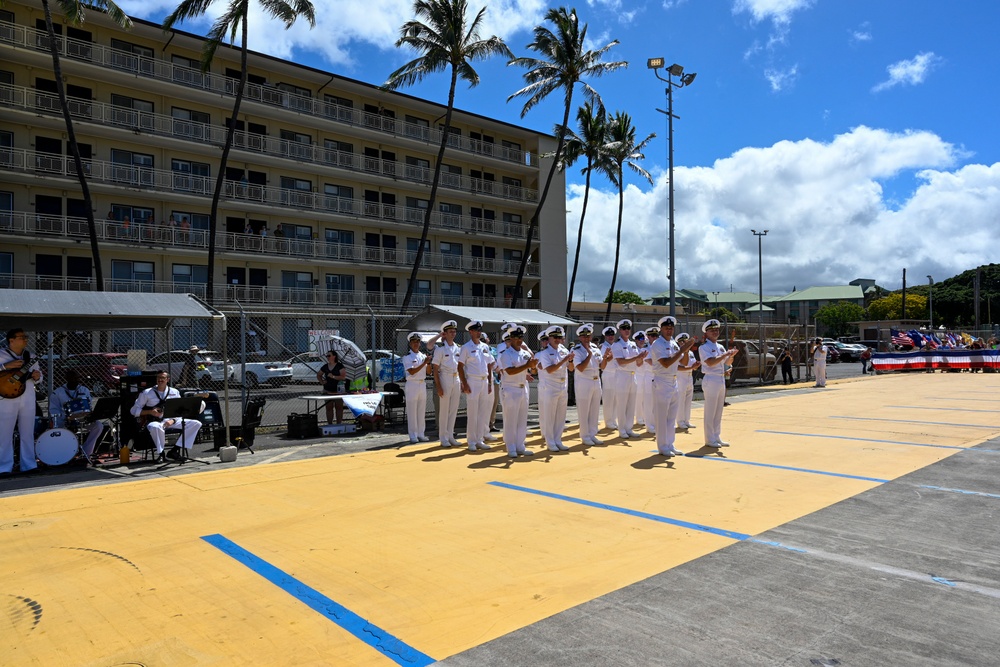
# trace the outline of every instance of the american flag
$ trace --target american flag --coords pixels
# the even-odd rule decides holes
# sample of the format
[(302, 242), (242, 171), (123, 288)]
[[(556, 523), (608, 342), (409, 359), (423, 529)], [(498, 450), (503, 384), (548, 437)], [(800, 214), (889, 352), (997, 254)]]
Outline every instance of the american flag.
[(913, 342), (907, 334), (894, 329), (890, 329), (891, 338), (892, 344), (901, 345), (912, 346)]

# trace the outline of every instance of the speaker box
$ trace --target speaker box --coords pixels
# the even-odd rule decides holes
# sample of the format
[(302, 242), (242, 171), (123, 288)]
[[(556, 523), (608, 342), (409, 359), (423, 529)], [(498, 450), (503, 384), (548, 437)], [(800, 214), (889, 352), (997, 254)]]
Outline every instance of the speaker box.
[(309, 414), (302, 414), (292, 413), (287, 417), (288, 429), (288, 436), (291, 438), (313, 438), (319, 436), (319, 432), (317, 419), (317, 415), (313, 413)]

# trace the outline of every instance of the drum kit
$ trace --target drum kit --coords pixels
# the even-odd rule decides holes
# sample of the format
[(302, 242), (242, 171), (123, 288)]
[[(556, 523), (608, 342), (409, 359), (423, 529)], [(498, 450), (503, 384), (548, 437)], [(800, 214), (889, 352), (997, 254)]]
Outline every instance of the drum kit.
[[(116, 398), (102, 399), (92, 408), (90, 399), (82, 397), (68, 402), (64, 409), (64, 427), (52, 428), (52, 420), (46, 420), (36, 416), (36, 434), (35, 453), (38, 460), (48, 466), (59, 466), (67, 464), (82, 452), (82, 446), (90, 430), (91, 424), (98, 419), (113, 419), (117, 416), (119, 403)], [(112, 437), (116, 437), (117, 429), (112, 426)]]

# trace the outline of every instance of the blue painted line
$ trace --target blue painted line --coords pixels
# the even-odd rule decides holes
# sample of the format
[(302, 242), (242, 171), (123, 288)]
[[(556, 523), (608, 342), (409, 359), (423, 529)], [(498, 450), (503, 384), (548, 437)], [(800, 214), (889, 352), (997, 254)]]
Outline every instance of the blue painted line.
[(219, 534), (201, 537), (207, 542), (246, 566), (253, 571), (321, 614), (369, 645), (398, 665), (426, 667), (436, 661), (432, 658), (411, 647), (337, 603)]
[(931, 579), (936, 582), (952, 587), (954, 587), (957, 585), (953, 581), (946, 579), (942, 577), (932, 576)]
[(989, 493), (958, 489), (927, 485), (921, 485), (921, 488), (943, 491), (967, 495), (990, 498), (1000, 499), (1000, 494), (993, 494)]
[(568, 496), (491, 480), (488, 484), (499, 487), (539, 495), (545, 497), (569, 502), (655, 521), (742, 541), (750, 538), (750, 535), (737, 532), (689, 522), (644, 512)]
[(778, 548), (797, 553), (809, 553), (806, 549), (785, 545), (779, 542), (764, 540), (756, 538), (750, 538), (748, 542), (764, 545)]
[(845, 440), (903, 445), (927, 447), (961, 450), (976, 451), (993, 451), (991, 450), (979, 450), (958, 446), (938, 445), (934, 444), (880, 439), (861, 438), (850, 436), (846, 436), (819, 434), (788, 432), (769, 430), (757, 430), (758, 433), (764, 433), (815, 438), (840, 439)]
[(849, 416), (841, 416), (833, 415), (829, 418), (838, 419), (887, 422), (892, 423), (908, 423), (924, 425), (937, 425), (957, 427), (977, 428), (995, 430), (1000, 429), (1000, 426), (992, 425), (977, 425), (957, 423), (937, 422), (914, 420), (905, 420), (891, 419), (873, 418)]
[(886, 479), (876, 478), (839, 473), (810, 469), (772, 464), (725, 458), (703, 457), (703, 460), (732, 463), (799, 472), (824, 475), (871, 482), (884, 483), (891, 480)]
[(933, 404), (926, 404), (928, 405), (914, 406), (907, 406), (893, 405), (885, 406), (886, 408), (901, 409), (937, 410), (948, 411), (959, 411), (979, 413), (1000, 413), (1000, 410), (986, 410), (966, 408), (956, 407), (943, 407)]

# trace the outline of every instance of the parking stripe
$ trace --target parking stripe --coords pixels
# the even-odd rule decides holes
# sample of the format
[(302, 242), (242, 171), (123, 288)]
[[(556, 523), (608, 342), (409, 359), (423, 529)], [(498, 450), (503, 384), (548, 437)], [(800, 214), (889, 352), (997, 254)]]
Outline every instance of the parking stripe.
[[(759, 429), (755, 432), (802, 437), (832, 439), (838, 439), (854, 441), (914, 446), (939, 448), (959, 450), (969, 450), (970, 448), (958, 446), (941, 445), (926, 443), (880, 439), (862, 438), (851, 436), (834, 435), (766, 430)], [(992, 450), (971, 450), (974, 451), (994, 451)]]
[(886, 479), (876, 478), (840, 473), (772, 464), (727, 458), (705, 457), (694, 457), (710, 461), (725, 462), (746, 465), (764, 467), (799, 472), (831, 476), (864, 481), (883, 483), (890, 481)]
[(928, 485), (921, 485), (921, 488), (955, 493), (989, 498), (1000, 499), (1000, 494), (996, 494), (951, 488)]
[(907, 423), (923, 425), (933, 425), (953, 427), (977, 428), (995, 430), (1000, 430), (1000, 426), (996, 425), (980, 425), (961, 423), (935, 422), (931, 421), (912, 420), (890, 419), (849, 416), (844, 415), (831, 415), (830, 419), (839, 419), (865, 421), (874, 421), (894, 423)]

